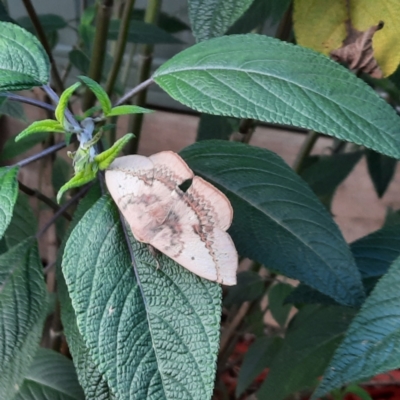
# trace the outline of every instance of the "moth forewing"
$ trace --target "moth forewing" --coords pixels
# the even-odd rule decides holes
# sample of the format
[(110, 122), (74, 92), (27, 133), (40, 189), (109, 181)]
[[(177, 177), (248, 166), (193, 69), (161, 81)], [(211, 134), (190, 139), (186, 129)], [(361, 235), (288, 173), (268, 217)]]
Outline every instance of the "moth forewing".
[[(151, 245), (187, 269), (201, 277), (227, 285), (236, 285), (236, 273), (238, 265), (238, 256), (232, 240), (227, 231), (232, 221), (233, 211), (229, 201), (224, 194), (208, 182), (196, 176), (178, 154), (168, 151), (145, 157), (136, 155), (122, 157), (115, 160), (106, 172), (106, 183), (111, 195), (122, 213), (137, 240)], [(179, 186), (188, 179), (193, 181), (186, 192), (182, 191)]]

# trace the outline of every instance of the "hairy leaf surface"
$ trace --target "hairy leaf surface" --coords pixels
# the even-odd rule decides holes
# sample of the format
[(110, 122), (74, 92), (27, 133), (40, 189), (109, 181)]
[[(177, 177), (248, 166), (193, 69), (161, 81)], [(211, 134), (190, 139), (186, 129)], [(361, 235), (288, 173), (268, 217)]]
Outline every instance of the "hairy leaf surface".
[(359, 305), (364, 297), (360, 276), (350, 251), (337, 226), (311, 190), (282, 159), (270, 151), (234, 142), (217, 141), (197, 142), (180, 153), (195, 174), (202, 176), (223, 191), (230, 200), (234, 210), (233, 224), (229, 231), (241, 256), (248, 257), (288, 276), (301, 281), (330, 296), (345, 305)]
[(270, 365), (270, 372), (257, 394), (259, 399), (268, 400), (283, 400), (290, 394), (299, 390), (312, 387), (316, 384), (318, 378), (324, 370), (338, 345), (342, 339), (355, 313), (352, 309), (344, 307), (331, 307), (310, 306), (302, 308), (289, 328), (282, 346)]
[(175, 99), (196, 110), (212, 114), (254, 119), (273, 123), (293, 125), (327, 134), (371, 148), (377, 151), (396, 158), (400, 158), (400, 120), (393, 108), (375, 93), (372, 88), (349, 71), (326, 57), (311, 50), (280, 41), (266, 36), (250, 35), (226, 36), (199, 43), (180, 53), (161, 66), (154, 74), (155, 81), (169, 94)]
[(204, 40), (223, 35), (227, 30), (249, 7), (254, 0), (221, 0), (217, 1), (213, 0), (189, 0), (189, 15), (191, 22), (193, 34), (199, 42)]
[(22, 386), (15, 398), (17, 400), (85, 400), (84, 394), (78, 382), (75, 369), (72, 361), (59, 353), (49, 349), (40, 348), (36, 354), (25, 378)]
[(380, 373), (400, 367), (400, 300), (399, 296), (400, 284), (400, 258), (396, 258), (388, 272), (377, 284), (357, 315), (352, 322), (342, 343), (336, 351), (330, 364), (326, 369), (322, 382), (314, 394), (313, 399), (318, 398), (334, 388), (338, 388), (348, 382), (360, 381)]
[(0, 238), (2, 237), (10, 222), (13, 214), (14, 205), (16, 201), (18, 193), (18, 184), (17, 180), (18, 168), (16, 167), (12, 168), (4, 167), (0, 169)]
[(119, 399), (141, 398), (154, 399), (175, 399), (181, 397), (203, 400), (211, 398), (214, 381), (216, 355), (218, 347), (221, 293), (219, 285), (199, 278), (162, 255), (154, 257), (145, 245), (138, 243), (132, 237), (130, 244), (140, 279), (140, 286), (132, 268), (132, 262), (116, 208), (108, 198), (102, 198), (85, 215), (75, 228), (67, 242), (63, 260), (63, 271), (77, 319), (78, 328), (100, 373), (104, 375), (111, 389)]
[(48, 309), (45, 284), (42, 271), (42, 266), (35, 239), (29, 238), (0, 256), (0, 341), (2, 345), (0, 349), (0, 389), (1, 397), (5, 399), (11, 399), (18, 390), (38, 348), (44, 321)]
[(36, 37), (22, 28), (12, 23), (6, 22), (0, 22), (0, 91), (14, 91), (26, 89), (30, 89), (35, 86), (41, 86), (48, 83), (50, 76), (50, 66), (47, 54)]

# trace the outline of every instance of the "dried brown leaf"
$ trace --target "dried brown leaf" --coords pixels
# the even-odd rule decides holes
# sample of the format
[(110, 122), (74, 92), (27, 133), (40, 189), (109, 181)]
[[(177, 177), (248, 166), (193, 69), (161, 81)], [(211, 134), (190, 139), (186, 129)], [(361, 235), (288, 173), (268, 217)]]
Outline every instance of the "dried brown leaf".
[(370, 75), (371, 77), (379, 79), (383, 77), (383, 73), (378, 64), (374, 56), (374, 51), (372, 45), (372, 38), (377, 31), (383, 28), (383, 22), (380, 22), (376, 25), (372, 26), (365, 31), (359, 31), (353, 27), (350, 21), (347, 21), (347, 36), (345, 39), (341, 48), (331, 51), (331, 58), (339, 62), (348, 64), (350, 69), (356, 72), (363, 72)]

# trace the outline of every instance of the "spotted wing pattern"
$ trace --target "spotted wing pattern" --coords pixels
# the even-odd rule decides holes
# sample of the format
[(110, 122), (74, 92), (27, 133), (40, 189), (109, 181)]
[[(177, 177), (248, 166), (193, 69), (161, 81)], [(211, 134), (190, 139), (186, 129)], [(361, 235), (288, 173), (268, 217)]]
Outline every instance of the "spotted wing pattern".
[[(179, 155), (168, 151), (145, 157), (136, 155), (117, 158), (106, 172), (106, 182), (109, 190), (129, 225), (136, 239), (142, 242), (148, 243), (194, 273), (207, 279), (228, 285), (236, 284), (236, 274), (238, 259), (235, 247), (230, 236), (226, 231), (232, 222), (233, 210), (227, 197), (212, 185), (193, 173)], [(188, 179), (193, 181), (185, 193), (179, 186)]]

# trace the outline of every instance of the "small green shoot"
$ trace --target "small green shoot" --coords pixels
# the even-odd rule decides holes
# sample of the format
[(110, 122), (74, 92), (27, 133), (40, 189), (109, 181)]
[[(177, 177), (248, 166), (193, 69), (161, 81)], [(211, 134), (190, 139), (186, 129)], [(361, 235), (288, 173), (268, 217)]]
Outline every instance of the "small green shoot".
[(112, 108), (109, 114), (107, 114), (107, 117), (123, 115), (130, 114), (147, 113), (151, 113), (155, 111), (141, 107), (133, 105), (123, 105)]
[(99, 101), (104, 113), (104, 115), (109, 116), (107, 115), (111, 112), (112, 106), (111, 101), (108, 95), (105, 91), (101, 86), (100, 84), (90, 78), (83, 76), (79, 76), (79, 78), (95, 95), (98, 100)]
[(79, 81), (68, 88), (63, 92), (61, 96), (58, 104), (56, 108), (55, 113), (56, 118), (66, 131), (70, 131), (71, 129), (70, 125), (66, 119), (65, 115), (65, 111), (68, 105), (69, 100), (72, 95), (74, 92), (81, 84)]
[(33, 123), (16, 136), (15, 141), (17, 142), (22, 139), (32, 134), (34, 134), (44, 132), (55, 132), (64, 133), (64, 127), (57, 121), (46, 119), (47, 120), (37, 121), (33, 122)]

